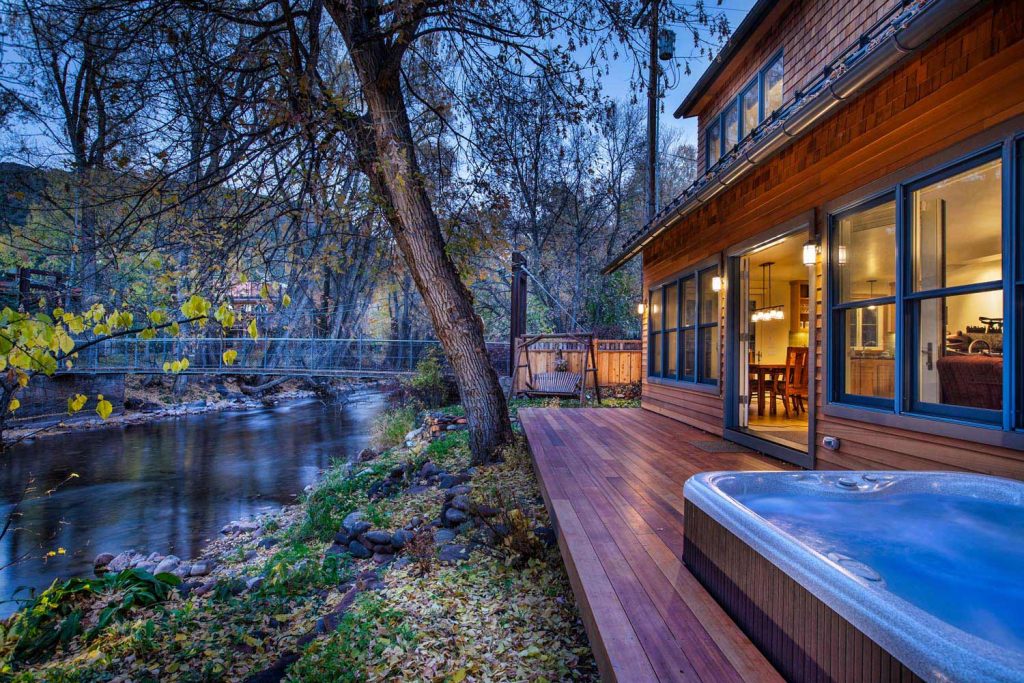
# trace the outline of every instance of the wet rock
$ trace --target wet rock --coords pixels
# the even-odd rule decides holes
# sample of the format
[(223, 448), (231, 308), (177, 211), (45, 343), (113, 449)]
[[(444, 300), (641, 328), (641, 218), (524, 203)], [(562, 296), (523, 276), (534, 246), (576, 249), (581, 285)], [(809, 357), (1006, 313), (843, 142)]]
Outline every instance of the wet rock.
[(428, 461), (420, 468), (419, 476), (423, 478), (427, 478), (438, 475), (440, 471), (438, 467), (432, 462)]
[(172, 573), (177, 570), (181, 562), (180, 558), (173, 555), (169, 555), (155, 565), (154, 573), (158, 574), (163, 573)]
[(393, 553), (374, 553), (373, 558), (374, 562), (380, 565), (386, 564), (391, 562), (395, 557)]
[(107, 567), (115, 557), (112, 553), (99, 553), (94, 560), (94, 568), (97, 572), (101, 571)]
[(279, 543), (279, 539), (272, 537), (264, 537), (257, 543), (257, 547), (262, 548), (271, 548)]
[(363, 539), (373, 545), (388, 545), (391, 541), (391, 534), (385, 531), (379, 530), (365, 532)]
[(358, 462), (367, 462), (377, 458), (378, 454), (374, 449), (370, 448), (365, 448), (358, 454), (357, 458)]
[(460, 544), (449, 544), (441, 547), (438, 553), (438, 560), (444, 563), (455, 563), (467, 559), (469, 555), (469, 550), (468, 546)]
[(192, 563), (192, 564), (189, 570), (189, 576), (196, 577), (207, 576), (213, 571), (213, 563), (209, 561), (200, 561)]
[(444, 523), (449, 526), (457, 526), (468, 520), (466, 513), (461, 510), (454, 508), (449, 508), (444, 512), (443, 519)]
[(409, 541), (411, 541), (414, 535), (411, 531), (403, 529), (395, 532), (391, 536), (390, 543), (394, 548), (399, 549), (403, 548)]
[(344, 519), (342, 523), (342, 527), (351, 534), (352, 533), (352, 527), (358, 522), (364, 520), (365, 514), (364, 512), (358, 510), (348, 514)]
[(434, 542), (439, 545), (451, 542), (456, 538), (457, 533), (449, 529), (440, 529), (434, 533)]
[(373, 553), (368, 548), (358, 541), (355, 540), (349, 543), (348, 548), (349, 553), (354, 557), (362, 559), (366, 559), (371, 557)]

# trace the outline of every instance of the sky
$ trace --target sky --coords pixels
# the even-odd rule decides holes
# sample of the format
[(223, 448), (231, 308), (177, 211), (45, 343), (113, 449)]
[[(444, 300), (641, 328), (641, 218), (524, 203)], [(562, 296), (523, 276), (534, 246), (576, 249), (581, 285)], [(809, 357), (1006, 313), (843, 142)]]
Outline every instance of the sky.
[[(677, 33), (675, 63), (668, 67), (669, 77), (669, 87), (662, 102), (662, 113), (658, 122), (662, 130), (680, 129), (685, 141), (695, 144), (697, 135), (696, 119), (675, 119), (672, 114), (709, 65), (707, 58), (696, 53), (690, 33), (677, 26), (667, 26)], [(625, 60), (611, 63), (609, 76), (605, 78), (603, 85), (605, 92), (611, 97), (628, 101), (633, 94), (630, 90), (630, 78), (634, 65)], [(714, 0), (706, 0), (705, 7), (709, 14), (720, 12), (724, 14), (733, 32), (754, 4), (756, 0), (722, 0), (720, 5)], [(688, 58), (690, 73), (685, 74), (683, 58)], [(638, 100), (645, 103), (646, 93), (637, 93)], [(703, 37), (708, 41), (706, 29)], [(667, 63), (661, 62), (664, 69)]]

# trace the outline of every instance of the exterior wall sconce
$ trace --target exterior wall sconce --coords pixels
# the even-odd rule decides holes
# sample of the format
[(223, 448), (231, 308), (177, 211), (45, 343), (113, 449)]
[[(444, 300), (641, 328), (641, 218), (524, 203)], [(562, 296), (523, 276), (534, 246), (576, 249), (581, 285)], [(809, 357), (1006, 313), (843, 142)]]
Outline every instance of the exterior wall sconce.
[(720, 292), (723, 288), (723, 278), (720, 276), (713, 276), (711, 282), (711, 289), (715, 292)]
[(802, 252), (802, 260), (804, 265), (808, 267), (814, 266), (817, 262), (818, 246), (815, 241), (808, 241), (803, 245)]
[(643, 316), (645, 314), (646, 310), (646, 305), (642, 300), (641, 302), (637, 304), (637, 313), (639, 316)]

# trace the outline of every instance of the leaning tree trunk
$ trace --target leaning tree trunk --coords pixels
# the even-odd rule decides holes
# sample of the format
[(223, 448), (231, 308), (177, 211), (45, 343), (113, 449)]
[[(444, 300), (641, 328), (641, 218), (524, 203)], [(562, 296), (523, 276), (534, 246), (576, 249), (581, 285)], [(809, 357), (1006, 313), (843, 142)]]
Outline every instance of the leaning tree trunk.
[(361, 163), (382, 199), (391, 230), (431, 318), (435, 330), (456, 378), (461, 400), (467, 412), (471, 450), (475, 463), (492, 462), (498, 448), (512, 440), (512, 433), (505, 397), (487, 353), (482, 321), (473, 309), (471, 296), (446, 250), (440, 227), (416, 161), (412, 132), (397, 75), (382, 76), (372, 63), (372, 56), (363, 53), (354, 59), (361, 78), (372, 131), (364, 131), (358, 146), (362, 148)]

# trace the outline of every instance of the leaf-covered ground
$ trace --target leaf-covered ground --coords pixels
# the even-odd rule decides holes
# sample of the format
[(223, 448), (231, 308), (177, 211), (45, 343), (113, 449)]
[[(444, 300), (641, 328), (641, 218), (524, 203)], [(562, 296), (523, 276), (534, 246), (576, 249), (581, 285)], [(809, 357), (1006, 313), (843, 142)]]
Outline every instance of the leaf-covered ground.
[[(48, 644), (53, 630), (69, 632), (67, 614), (87, 621), (109, 604), (123, 604), (124, 591), (66, 595), (56, 587), (36, 601), (36, 622), (9, 620), (0, 631), (0, 679), (19, 681), (241, 681), (261, 673), (291, 681), (535, 681), (596, 680), (597, 672), (557, 548), (543, 546), (528, 530), (550, 524), (523, 444), (509, 450), (504, 463), (475, 470), (472, 498), (493, 505), (499, 502), (511, 526), (521, 525), (526, 535), (516, 544), (498, 542), (476, 547), (467, 561), (451, 566), (432, 561), (428, 552), (406, 566), (377, 567), (374, 562), (326, 552), (345, 515), (359, 508), (374, 527), (395, 531), (417, 516), (428, 519), (438, 515), (445, 497), (437, 488), (369, 502), (367, 488), (398, 464), (432, 462), (453, 472), (469, 465), (465, 433), (456, 433), (427, 445), (389, 450), (350, 476), (342, 462), (328, 471), (301, 503), (263, 521), (259, 534), (220, 540), (207, 552), (219, 560), (203, 595), (174, 593), (167, 601), (121, 609), (108, 625)], [(368, 587), (366, 571), (375, 570), (380, 578)], [(540, 405), (537, 401), (513, 403), (513, 413), (524, 405)], [(258, 586), (245, 583), (262, 576)], [(267, 548), (267, 537), (278, 542)]]

